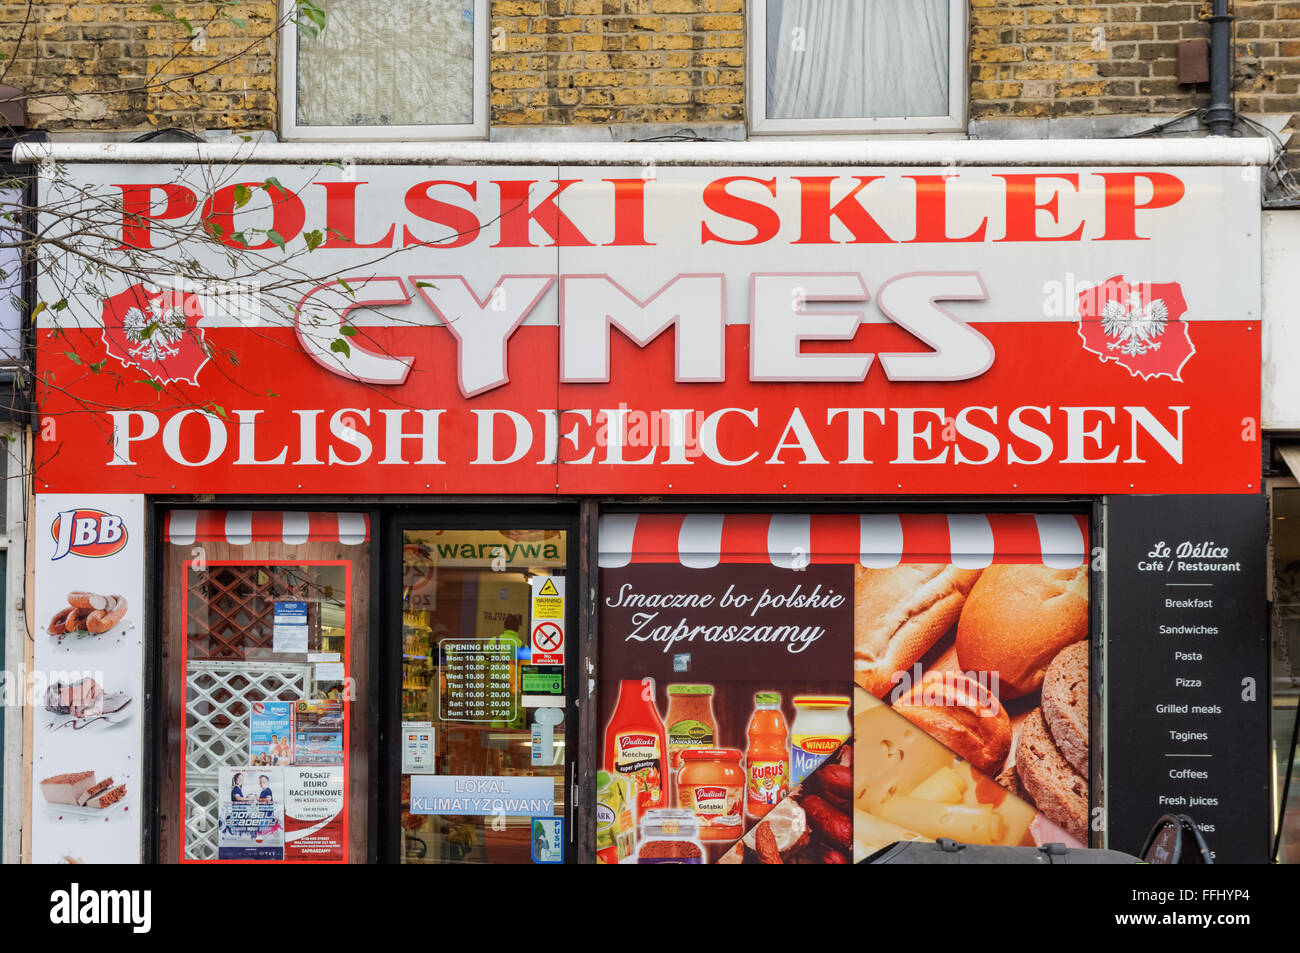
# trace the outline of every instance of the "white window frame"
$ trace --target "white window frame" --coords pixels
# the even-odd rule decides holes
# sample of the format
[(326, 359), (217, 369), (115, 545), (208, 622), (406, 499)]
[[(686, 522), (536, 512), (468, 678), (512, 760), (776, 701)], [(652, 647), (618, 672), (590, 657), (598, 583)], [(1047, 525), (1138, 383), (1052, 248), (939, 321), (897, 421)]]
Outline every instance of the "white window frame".
[(404, 125), (302, 125), (296, 121), (297, 93), (297, 47), (298, 33), (295, 0), (280, 0), (281, 17), (279, 77), (281, 139), (338, 141), (487, 139), (489, 124), (488, 72), (489, 68), (489, 0), (472, 0), (474, 12), (474, 57), (472, 91), (472, 122), (456, 124)]
[(748, 5), (749, 26), (747, 55), (750, 98), (750, 131), (756, 135), (836, 135), (886, 133), (931, 133), (965, 131), (967, 122), (968, 92), (968, 3), (963, 0), (949, 0), (949, 113), (945, 116), (856, 118), (766, 119), (766, 58), (767, 54), (766, 27), (767, 0), (752, 0)]

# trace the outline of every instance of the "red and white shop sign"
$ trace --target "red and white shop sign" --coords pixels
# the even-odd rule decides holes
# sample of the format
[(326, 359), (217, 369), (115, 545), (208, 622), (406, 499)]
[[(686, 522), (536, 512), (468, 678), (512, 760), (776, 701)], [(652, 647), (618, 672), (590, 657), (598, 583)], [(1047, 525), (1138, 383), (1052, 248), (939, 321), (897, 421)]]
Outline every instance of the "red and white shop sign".
[[(106, 287), (93, 272), (42, 276), (42, 298), (69, 302), (40, 318), (38, 488), (64, 491), (332, 493), (841, 493), (1256, 492), (1260, 395), (1259, 208), (1255, 170), (1238, 167), (995, 169), (660, 168), (422, 167), (349, 168), (240, 167), (239, 182), (277, 182), (238, 208), (232, 180), (168, 166), (83, 166), (69, 170), (79, 189), (123, 202), (122, 234), (90, 252), (113, 261), (182, 254), (164, 246), (168, 228), (207, 216), (218, 238), (182, 249), (212, 280)], [(82, 201), (60, 183), (42, 182), (49, 200)]]

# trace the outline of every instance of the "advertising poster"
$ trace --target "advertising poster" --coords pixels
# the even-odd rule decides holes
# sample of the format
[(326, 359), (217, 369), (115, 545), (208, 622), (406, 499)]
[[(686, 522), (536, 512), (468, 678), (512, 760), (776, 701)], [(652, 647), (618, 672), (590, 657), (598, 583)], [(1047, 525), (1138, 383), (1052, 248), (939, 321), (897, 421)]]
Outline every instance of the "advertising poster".
[(271, 702), (253, 701), (250, 707), (250, 751), (249, 764), (256, 766), (283, 766), (294, 764), (294, 702)]
[(293, 762), (299, 765), (343, 765), (343, 739), (344, 731), (342, 702), (333, 700), (301, 700), (296, 703)]
[(37, 863), (139, 863), (140, 857), (141, 729), (143, 651), (144, 499), (138, 495), (37, 494), (32, 536), (34, 540), (33, 666), (27, 677), (27, 702), (32, 712), (31, 860)]
[(219, 815), (218, 860), (280, 861), (285, 859), (285, 845), (284, 768), (250, 766), (243, 767), (224, 767), (220, 769), (219, 792), (221, 797)]
[(597, 780), (597, 855), (605, 863), (850, 863), (898, 840), (952, 839), (989, 845), (1089, 844), (1090, 812), (1087, 521), (1080, 516), (1023, 514), (783, 515), (652, 515), (606, 517), (602, 525), (600, 627), (606, 676), (601, 685), (603, 760)]
[(286, 788), (284, 813), (285, 821), (285, 842), (284, 859), (317, 862), (342, 862), (345, 858), (346, 844), (344, 776), (341, 768), (292, 767), (285, 770)]

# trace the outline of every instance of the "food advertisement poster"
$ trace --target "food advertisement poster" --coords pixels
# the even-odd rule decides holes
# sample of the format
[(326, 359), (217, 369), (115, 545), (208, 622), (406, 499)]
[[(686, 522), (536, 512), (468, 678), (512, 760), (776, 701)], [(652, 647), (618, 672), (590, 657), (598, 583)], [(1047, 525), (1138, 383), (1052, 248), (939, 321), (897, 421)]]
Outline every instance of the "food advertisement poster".
[(34, 542), (33, 664), (26, 681), (27, 703), (42, 714), (32, 720), (31, 846), (34, 863), (138, 863), (140, 859), (140, 796), (142, 777), (142, 718), (134, 716), (142, 704), (144, 536), (144, 497), (136, 495), (76, 494), (37, 494), (31, 536)]
[(324, 767), (298, 767), (285, 769), (285, 859), (318, 862), (344, 862), (346, 849), (344, 776), (342, 768)]
[(284, 768), (265, 768), (251, 765), (244, 767), (221, 767), (219, 778), (219, 793), (221, 797), (219, 812), (218, 860), (280, 861), (285, 859), (285, 845)]
[(645, 514), (605, 517), (601, 530), (600, 632), (605, 676), (601, 683), (602, 762), (597, 779), (597, 857), (603, 863), (851, 863), (899, 840), (953, 839), (990, 845), (1088, 844), (1090, 818), (1087, 520), (1070, 515), (994, 514), (849, 515)]

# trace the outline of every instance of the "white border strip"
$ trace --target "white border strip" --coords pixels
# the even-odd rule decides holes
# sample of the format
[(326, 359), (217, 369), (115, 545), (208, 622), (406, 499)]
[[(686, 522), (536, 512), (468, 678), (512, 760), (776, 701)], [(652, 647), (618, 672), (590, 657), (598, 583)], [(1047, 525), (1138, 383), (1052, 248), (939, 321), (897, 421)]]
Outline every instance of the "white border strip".
[(644, 165), (652, 161), (658, 165), (925, 166), (1091, 166), (1268, 165), (1274, 157), (1269, 140), (1226, 138), (1189, 139), (975, 140), (764, 141), (693, 143), (328, 142), (248, 143), (241, 140), (201, 143), (59, 142), (14, 144), (13, 162), (37, 164), (48, 158), (59, 162), (192, 164), (197, 163), (250, 162), (310, 165), (333, 161), (369, 165)]

